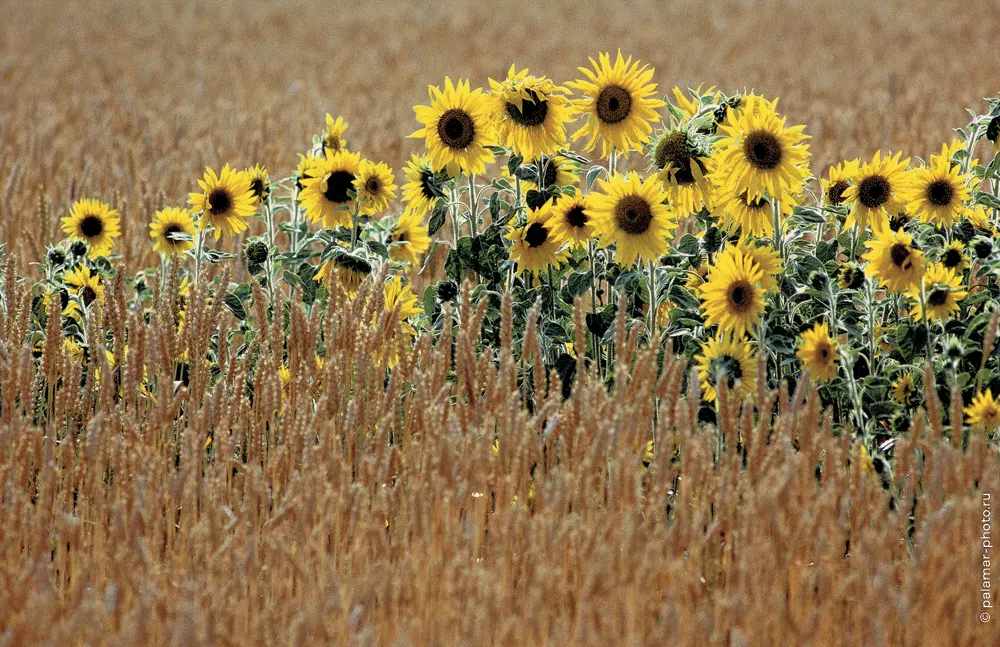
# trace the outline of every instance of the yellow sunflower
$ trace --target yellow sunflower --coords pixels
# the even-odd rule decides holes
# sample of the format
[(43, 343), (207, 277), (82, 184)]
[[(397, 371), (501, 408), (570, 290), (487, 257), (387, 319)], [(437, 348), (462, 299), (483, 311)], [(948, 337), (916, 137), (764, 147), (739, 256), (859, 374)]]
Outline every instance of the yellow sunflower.
[(556, 85), (548, 78), (530, 75), (527, 69), (517, 72), (513, 64), (503, 82), (490, 79), (492, 112), (499, 142), (524, 159), (533, 159), (541, 155), (553, 155), (566, 144), (565, 126), (575, 117), (575, 109), (567, 95), (566, 89)]
[(199, 226), (202, 231), (210, 226), (214, 228), (216, 241), (225, 233), (229, 235), (237, 235), (248, 228), (245, 219), (256, 212), (256, 201), (247, 176), (242, 172), (232, 171), (227, 163), (218, 176), (212, 168), (207, 168), (203, 179), (197, 181), (203, 193), (191, 193), (188, 202), (192, 206), (194, 211), (202, 213)]
[(262, 203), (266, 201), (270, 194), (271, 188), (271, 183), (266, 168), (259, 164), (253, 167), (245, 169), (244, 172), (249, 182), (250, 188), (257, 203)]
[(664, 101), (655, 98), (657, 84), (651, 82), (655, 70), (631, 58), (624, 59), (619, 49), (616, 60), (612, 66), (609, 53), (599, 54), (599, 62), (589, 59), (593, 69), (582, 67), (578, 68), (588, 79), (566, 83), (568, 86), (583, 93), (584, 98), (575, 101), (580, 112), (587, 115), (587, 122), (571, 136), (574, 142), (586, 136), (588, 140), (585, 150), (589, 152), (595, 148), (599, 139), (602, 145), (602, 156), (607, 157), (612, 149), (625, 154), (648, 143), (652, 129), (651, 122), (660, 122), (660, 116), (655, 110), (666, 105)]
[(571, 247), (583, 247), (596, 236), (596, 230), (592, 210), (590, 206), (589, 198), (574, 188), (572, 193), (566, 193), (559, 197), (551, 208), (552, 216), (550, 221), (553, 236), (561, 242), (568, 242)]
[(890, 393), (892, 399), (899, 404), (904, 405), (910, 404), (915, 390), (913, 372), (909, 371), (904, 373), (891, 384)]
[(893, 231), (886, 227), (875, 231), (874, 239), (865, 242), (869, 250), (861, 258), (867, 262), (865, 269), (867, 275), (875, 277), (882, 285), (892, 292), (903, 293), (919, 283), (924, 271), (924, 254), (913, 246), (913, 235), (900, 231)]
[(895, 215), (904, 209), (905, 203), (902, 198), (908, 182), (907, 168), (910, 158), (901, 159), (902, 152), (882, 157), (881, 151), (877, 151), (874, 156), (872, 162), (863, 164), (855, 176), (853, 185), (848, 187), (842, 195), (852, 207), (845, 224), (845, 230), (857, 225), (863, 229), (869, 227), (874, 231), (885, 228), (890, 215)]
[[(404, 285), (399, 276), (395, 276), (385, 283), (383, 288), (384, 298), (384, 307), (387, 312), (396, 314), (401, 331), (409, 338), (413, 338), (417, 332), (408, 321), (409, 318), (420, 314), (422, 310), (418, 304), (417, 298), (410, 285)], [(398, 350), (396, 346), (391, 346), (387, 348), (383, 346), (376, 350), (375, 357), (380, 362), (384, 362), (391, 368), (398, 361)]]
[[(743, 236), (768, 237), (773, 236), (773, 199), (765, 196), (754, 199), (748, 199), (746, 191), (738, 194), (724, 191), (718, 194), (718, 199), (713, 210), (713, 215), (720, 228), (728, 233), (739, 230)], [(780, 220), (782, 224), (790, 216), (797, 201), (789, 195), (782, 195), (778, 204)]]
[(569, 258), (569, 253), (554, 233), (553, 216), (553, 203), (547, 203), (537, 210), (529, 212), (524, 226), (518, 227), (507, 233), (505, 237), (513, 242), (509, 252), (510, 259), (516, 262), (518, 276), (525, 271), (536, 272), (551, 266), (558, 267)]
[(939, 262), (945, 267), (954, 271), (958, 274), (963, 273), (968, 266), (965, 250), (965, 245), (958, 241), (953, 241), (945, 246), (940, 256)]
[(490, 120), (489, 102), (481, 89), (471, 90), (468, 80), (459, 80), (456, 85), (446, 77), (444, 91), (434, 86), (429, 86), (430, 106), (415, 106), (416, 119), (424, 126), (411, 134), (410, 138), (424, 138), (434, 169), (439, 171), (446, 170), (451, 177), (457, 177), (462, 173), (474, 175), (485, 173), (486, 164), (494, 162), (494, 155), (487, 147), (496, 144), (495, 132)]
[(953, 223), (968, 216), (970, 211), (968, 205), (971, 195), (969, 184), (969, 175), (961, 174), (958, 166), (951, 166), (948, 160), (940, 158), (925, 167), (914, 169), (911, 173), (911, 182), (903, 192), (903, 198), (907, 203), (908, 212), (922, 222), (945, 228), (951, 227)]
[(615, 175), (608, 181), (598, 180), (606, 194), (591, 193), (589, 197), (594, 224), (602, 247), (616, 246), (616, 262), (621, 266), (632, 266), (638, 258), (649, 261), (656, 261), (665, 253), (672, 230), (677, 227), (677, 215), (665, 205), (666, 195), (659, 180), (653, 176), (642, 181), (637, 173), (629, 172), (627, 176)]
[(182, 253), (194, 247), (193, 239), (195, 228), (193, 218), (187, 209), (168, 207), (156, 212), (153, 222), (150, 226), (150, 237), (154, 242), (154, 251), (168, 256)]
[(720, 332), (733, 334), (736, 338), (741, 338), (758, 323), (765, 309), (761, 284), (763, 280), (763, 272), (755, 260), (741, 251), (737, 246), (730, 246), (720, 254), (709, 270), (706, 282), (699, 288), (699, 296), (702, 301), (702, 309), (707, 329), (718, 324)]
[(102, 201), (94, 199), (82, 199), (73, 203), (69, 216), (61, 219), (63, 232), (73, 238), (81, 239), (87, 242), (89, 249), (89, 257), (94, 258), (109, 254), (114, 243), (114, 238), (121, 236), (120, 221), (117, 216), (118, 212)]
[(347, 143), (344, 135), (349, 125), (339, 115), (335, 120), (328, 112), (325, 117), (326, 123), (326, 128), (323, 139), (323, 145), (324, 151), (329, 151), (336, 153), (347, 150)]
[(413, 211), (408, 209), (402, 215), (390, 234), (389, 240), (392, 244), (389, 248), (390, 257), (395, 260), (412, 264), (417, 264), (420, 256), (428, 250), (432, 242), (428, 234), (428, 228), (421, 224), (421, 217)]
[(777, 277), (783, 272), (783, 262), (778, 254), (771, 245), (761, 246), (744, 237), (737, 245), (740, 251), (760, 268), (762, 276), (760, 284), (762, 289), (766, 291), (776, 291), (778, 287)]
[(296, 185), (300, 191), (304, 188), (301, 181), (312, 176), (311, 171), (317, 168), (323, 161), (323, 157), (317, 157), (311, 153), (306, 155), (299, 154), (300, 159), (294, 176), (296, 179)]
[(808, 162), (810, 154), (806, 140), (810, 137), (802, 133), (804, 126), (785, 127), (785, 117), (780, 117), (774, 110), (762, 108), (756, 111), (744, 111), (733, 118), (732, 123), (719, 125), (719, 131), (724, 137), (717, 142), (717, 151), (713, 158), (713, 174), (715, 184), (732, 193), (741, 194), (746, 192), (749, 200), (757, 200), (765, 193), (771, 196), (780, 196), (786, 193), (799, 194), (809, 173)]
[(425, 155), (412, 155), (404, 170), (406, 182), (402, 187), (403, 198), (407, 204), (407, 209), (420, 218), (422, 218), (432, 210), (438, 199), (444, 196), (443, 183), (446, 178), (435, 172), (431, 166), (430, 159)]
[(340, 254), (322, 263), (320, 267), (315, 274), (313, 280), (324, 285), (332, 292), (335, 286), (344, 290), (348, 296), (353, 298), (357, 293), (363, 281), (371, 272), (371, 267), (363, 261), (347, 254)]
[(847, 201), (844, 194), (853, 183), (860, 169), (860, 162), (857, 158), (849, 161), (845, 161), (829, 168), (827, 178), (821, 181), (823, 192), (823, 203), (832, 206), (842, 206)]
[(357, 175), (353, 183), (360, 206), (360, 214), (373, 216), (385, 210), (394, 198), (397, 187), (394, 182), (394, 176), (392, 170), (383, 162), (375, 163), (369, 160), (362, 160), (359, 165)]
[(674, 97), (676, 106), (682, 111), (687, 119), (693, 118), (701, 110), (701, 97), (708, 97), (711, 103), (718, 103), (721, 97), (720, 93), (715, 90), (715, 86), (711, 86), (703, 93), (701, 84), (695, 90), (687, 89), (692, 98), (688, 98), (679, 87), (675, 86), (671, 91)]
[(801, 362), (803, 370), (807, 370), (812, 381), (822, 383), (828, 382), (836, 377), (838, 369), (837, 342), (830, 335), (828, 324), (824, 322), (817, 324), (803, 334), (797, 351), (797, 356)]
[(987, 233), (993, 236), (997, 235), (997, 230), (991, 221), (983, 205), (977, 204), (971, 211), (968, 218), (969, 222), (978, 230), (982, 233)]
[(324, 160), (318, 160), (317, 165), (308, 171), (309, 176), (300, 181), (304, 188), (298, 197), (305, 209), (310, 222), (321, 222), (324, 228), (351, 227), (351, 213), (350, 208), (354, 200), (355, 182), (358, 176), (360, 163), (360, 153), (354, 153), (344, 150), (336, 152), (328, 151)]
[(707, 177), (707, 162), (709, 158), (701, 156), (684, 129), (664, 131), (654, 141), (649, 150), (650, 169), (660, 178), (669, 201), (681, 219), (699, 211), (703, 204), (711, 209), (712, 186)]
[(727, 334), (720, 333), (701, 346), (701, 354), (695, 357), (703, 395), (706, 402), (715, 402), (717, 395), (716, 386), (724, 380), (731, 391), (739, 381), (741, 396), (753, 393), (756, 388), (756, 357), (750, 344)]
[(103, 301), (104, 292), (100, 274), (92, 274), (89, 268), (81, 265), (81, 266), (63, 275), (63, 282), (68, 288), (71, 294), (78, 296), (82, 299), (84, 305), (89, 306), (94, 300)]
[(990, 389), (986, 389), (985, 393), (980, 392), (975, 395), (970, 406), (963, 409), (967, 416), (966, 423), (973, 427), (982, 427), (987, 431), (991, 432), (996, 430), (1000, 425), (1000, 403), (993, 397)]
[[(968, 294), (967, 290), (963, 289), (962, 279), (954, 271), (938, 263), (933, 263), (928, 266), (923, 276), (924, 296), (926, 303), (927, 318), (929, 322), (947, 319), (959, 310), (959, 304)], [(916, 303), (913, 315), (915, 320), (923, 320), (924, 306), (921, 297), (921, 289), (919, 283), (911, 286), (907, 293), (908, 297)]]

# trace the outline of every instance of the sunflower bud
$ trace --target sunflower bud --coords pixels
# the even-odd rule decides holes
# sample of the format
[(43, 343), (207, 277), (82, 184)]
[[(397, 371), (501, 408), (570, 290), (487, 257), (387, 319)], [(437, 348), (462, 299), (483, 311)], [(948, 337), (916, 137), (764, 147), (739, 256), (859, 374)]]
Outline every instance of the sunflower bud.
[(268, 259), (268, 250), (267, 246), (263, 241), (257, 240), (252, 240), (246, 245), (245, 252), (246, 257), (249, 262), (256, 265), (261, 265)]
[(51, 265), (55, 266), (59, 266), (65, 263), (66, 259), (66, 255), (63, 251), (59, 249), (54, 248), (49, 250), (47, 257)]
[(993, 241), (987, 238), (979, 236), (973, 242), (973, 249), (979, 259), (983, 259), (988, 258), (991, 254), (993, 250)]
[(85, 242), (78, 240), (72, 242), (69, 249), (71, 255), (77, 258), (84, 257), (87, 253), (87, 246)]
[(439, 299), (442, 303), (451, 302), (455, 299), (458, 293), (458, 287), (456, 283), (450, 281), (446, 281), (439, 284), (437, 294)]
[(824, 290), (826, 287), (829, 280), (828, 276), (824, 272), (814, 271), (809, 276), (809, 282), (811, 287), (816, 290)]

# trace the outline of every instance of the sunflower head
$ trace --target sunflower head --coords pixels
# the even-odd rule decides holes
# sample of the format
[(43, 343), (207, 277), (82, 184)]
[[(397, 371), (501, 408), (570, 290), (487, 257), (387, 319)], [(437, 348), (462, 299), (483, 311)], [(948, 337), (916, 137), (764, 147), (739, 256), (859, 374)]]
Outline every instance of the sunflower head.
[(552, 215), (551, 220), (553, 235), (562, 242), (569, 243), (571, 247), (583, 247), (596, 236), (596, 228), (593, 215), (588, 196), (583, 195), (580, 191), (574, 188), (572, 192), (561, 195), (552, 206)]
[(990, 389), (988, 389), (984, 392), (980, 392), (975, 395), (970, 405), (964, 409), (967, 424), (974, 427), (981, 427), (988, 432), (994, 432), (1000, 425), (1000, 403), (994, 398)]
[(842, 206), (848, 201), (844, 193), (852, 186), (860, 167), (860, 163), (858, 159), (843, 162), (829, 168), (828, 177), (822, 180), (823, 198), (823, 203), (832, 206)]
[(188, 209), (169, 207), (156, 212), (153, 222), (150, 226), (150, 237), (153, 241), (154, 251), (170, 256), (183, 253), (194, 247), (193, 237), (195, 230), (194, 220)]
[(728, 389), (732, 391), (739, 383), (741, 395), (752, 394), (756, 388), (756, 358), (749, 343), (733, 336), (720, 333), (701, 345), (701, 352), (695, 359), (698, 369), (700, 384), (704, 398), (708, 402), (714, 402), (717, 397), (716, 387), (724, 381)]
[(939, 262), (945, 267), (959, 274), (963, 272), (968, 266), (964, 244), (958, 241), (953, 241), (945, 246), (940, 255)]
[(863, 270), (856, 264), (852, 262), (845, 262), (838, 267), (837, 276), (837, 282), (840, 289), (845, 290), (849, 289), (854, 290), (860, 289), (864, 285), (865, 275)]
[(699, 290), (706, 327), (719, 326), (720, 332), (730, 333), (737, 337), (741, 337), (758, 324), (765, 309), (762, 284), (764, 277), (760, 266), (755, 259), (746, 254), (737, 246), (730, 246), (717, 257), (715, 264), (710, 267), (706, 281)]
[(412, 155), (404, 170), (406, 182), (402, 187), (403, 197), (406, 203), (406, 209), (421, 218), (431, 211), (438, 199), (445, 196), (445, 186), (448, 181), (447, 175), (435, 172), (431, 165), (430, 158), (424, 155)]
[(856, 225), (862, 228), (870, 227), (874, 231), (884, 229), (889, 217), (902, 211), (905, 205), (903, 195), (908, 183), (907, 167), (910, 158), (902, 159), (900, 154), (882, 156), (881, 151), (877, 151), (871, 163), (863, 163), (855, 176), (853, 185), (847, 188), (842, 195), (852, 207), (845, 224), (845, 230)]
[(323, 145), (324, 151), (330, 150), (334, 153), (347, 150), (347, 143), (344, 134), (348, 128), (348, 124), (339, 115), (335, 120), (328, 112), (325, 117), (326, 121), (326, 127), (323, 139)]
[(518, 276), (525, 271), (536, 272), (551, 266), (558, 267), (569, 258), (569, 253), (555, 232), (553, 223), (554, 207), (552, 203), (546, 203), (540, 208), (529, 213), (524, 226), (516, 227), (504, 236), (513, 243), (509, 251), (510, 259), (516, 263)]
[(61, 219), (63, 232), (72, 238), (78, 239), (86, 242), (89, 249), (89, 257), (94, 258), (109, 255), (115, 239), (121, 235), (118, 212), (102, 201), (94, 199), (82, 199), (73, 203), (69, 216)]
[(82, 265), (63, 275), (63, 281), (71, 294), (79, 297), (85, 307), (89, 307), (95, 300), (103, 302), (103, 287), (100, 274), (93, 274), (88, 266)]
[(661, 132), (650, 146), (648, 155), (651, 171), (656, 173), (662, 182), (670, 203), (678, 212), (679, 217), (688, 216), (700, 210), (703, 204), (711, 207), (712, 186), (707, 177), (709, 157), (708, 153), (695, 144), (695, 140), (686, 130), (680, 128)]
[(218, 175), (212, 168), (207, 168), (203, 179), (198, 181), (203, 193), (191, 193), (188, 202), (192, 206), (194, 211), (201, 213), (199, 227), (203, 230), (211, 226), (215, 231), (215, 238), (219, 239), (222, 234), (237, 235), (247, 229), (246, 218), (254, 214), (256, 210), (256, 199), (250, 187), (249, 179), (244, 172), (232, 171), (227, 163)]
[(815, 325), (804, 333), (801, 338), (797, 353), (803, 369), (809, 371), (810, 379), (821, 383), (830, 381), (836, 377), (838, 364), (837, 343), (830, 335), (828, 324), (824, 322)]
[(968, 217), (970, 210), (968, 205), (971, 195), (970, 185), (972, 176), (961, 174), (958, 166), (952, 166), (949, 159), (936, 158), (928, 166), (911, 170), (911, 184), (903, 191), (903, 197), (907, 204), (908, 211), (922, 222), (932, 224), (939, 227), (950, 227), (956, 221)]
[(596, 230), (602, 247), (616, 246), (616, 262), (622, 266), (631, 266), (640, 258), (647, 261), (655, 261), (666, 252), (672, 231), (677, 225), (677, 214), (665, 205), (666, 195), (659, 180), (653, 176), (642, 181), (637, 173), (629, 172), (627, 176), (615, 175), (609, 181), (599, 180), (605, 194), (590, 194), (591, 209)]
[(361, 160), (357, 176), (353, 182), (362, 215), (375, 215), (384, 211), (395, 197), (396, 187), (392, 170), (383, 162), (376, 163), (368, 160)]
[(914, 319), (919, 321), (926, 317), (929, 322), (947, 319), (959, 310), (959, 303), (969, 294), (964, 288), (961, 277), (953, 270), (946, 267), (939, 263), (934, 263), (929, 265), (923, 275), (923, 288), (918, 283), (911, 286), (907, 292), (907, 297), (915, 303)]
[(867, 262), (865, 272), (879, 281), (882, 286), (893, 292), (900, 293), (908, 291), (911, 287), (918, 285), (923, 274), (925, 261), (922, 252), (913, 245), (913, 235), (900, 231), (893, 231), (886, 227), (875, 232), (874, 238), (866, 242), (867, 252), (861, 257)]
[(245, 169), (244, 172), (249, 182), (250, 188), (257, 203), (265, 203), (271, 192), (271, 183), (266, 168), (258, 164), (253, 167)]
[(391, 259), (416, 265), (420, 257), (429, 249), (432, 241), (428, 234), (428, 228), (421, 224), (421, 217), (413, 211), (408, 209), (403, 214), (392, 230), (389, 237), (390, 243), (389, 251)]
[(310, 222), (321, 222), (324, 228), (332, 228), (340, 226), (347, 227), (351, 226), (351, 216), (350, 207), (358, 194), (355, 181), (358, 177), (360, 162), (360, 154), (343, 150), (339, 152), (327, 151), (325, 159), (319, 160), (317, 165), (308, 171), (308, 176), (300, 181), (303, 186), (299, 199), (305, 209)]
[[(726, 190), (716, 190), (716, 199), (712, 213), (720, 229), (728, 233), (740, 232), (741, 236), (768, 237), (773, 236), (775, 199), (763, 195), (756, 198), (750, 198), (746, 192), (736, 193)], [(789, 195), (783, 195), (778, 198), (777, 205), (780, 223), (782, 227), (797, 203), (796, 199)]]
[(915, 392), (914, 375), (913, 371), (906, 371), (891, 384), (890, 393), (893, 400), (899, 404), (904, 405), (909, 405), (913, 398)]
[(494, 123), (500, 143), (524, 159), (533, 159), (541, 155), (552, 155), (565, 146), (566, 140), (565, 125), (574, 119), (576, 110), (569, 98), (567, 89), (555, 85), (549, 78), (530, 75), (527, 69), (518, 72), (513, 64), (502, 82), (490, 79), (491, 93), (490, 100)]
[(434, 170), (446, 170), (451, 177), (457, 177), (462, 173), (476, 175), (485, 172), (486, 164), (494, 162), (494, 156), (488, 147), (496, 144), (495, 130), (490, 118), (489, 103), (481, 89), (471, 90), (468, 80), (459, 80), (456, 85), (447, 77), (443, 91), (435, 86), (429, 86), (430, 106), (415, 106), (416, 119), (424, 126), (413, 133), (409, 137), (424, 138)]

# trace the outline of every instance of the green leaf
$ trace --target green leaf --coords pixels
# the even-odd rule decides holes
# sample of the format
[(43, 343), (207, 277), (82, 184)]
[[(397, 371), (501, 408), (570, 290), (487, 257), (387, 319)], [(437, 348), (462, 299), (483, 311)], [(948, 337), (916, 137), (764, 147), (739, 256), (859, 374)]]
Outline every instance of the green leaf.
[(590, 288), (591, 282), (591, 275), (589, 271), (588, 272), (576, 273), (572, 274), (568, 279), (566, 289), (572, 299), (584, 293)]
[(247, 313), (243, 303), (239, 297), (233, 292), (228, 292), (224, 299), (224, 303), (228, 309), (232, 312), (235, 317), (241, 321), (246, 320), (247, 316)]
[(431, 236), (435, 235), (443, 226), (447, 215), (447, 208), (437, 205), (434, 209), (428, 224), (428, 235)]
[(586, 175), (585, 182), (585, 188), (589, 191), (594, 183), (597, 179), (600, 174), (605, 171), (604, 167), (597, 165), (591, 167), (588, 171)]

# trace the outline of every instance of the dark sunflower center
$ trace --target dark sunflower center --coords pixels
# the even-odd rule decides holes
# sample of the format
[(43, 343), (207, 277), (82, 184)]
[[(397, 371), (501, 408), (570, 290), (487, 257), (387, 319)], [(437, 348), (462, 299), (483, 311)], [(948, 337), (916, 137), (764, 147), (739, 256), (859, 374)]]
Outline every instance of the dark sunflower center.
[(753, 200), (748, 200), (748, 196), (745, 191), (740, 197), (740, 199), (750, 211), (758, 211), (770, 207), (769, 202), (764, 198), (759, 196), (759, 197)]
[(599, 120), (607, 124), (616, 124), (622, 122), (630, 115), (632, 106), (632, 97), (628, 90), (618, 85), (610, 85), (601, 91), (597, 98), (596, 105), (596, 113)]
[(85, 305), (89, 306), (97, 297), (97, 292), (89, 285), (82, 288), (81, 293), (83, 300)]
[(514, 103), (506, 103), (506, 113), (514, 122), (520, 125), (529, 127), (536, 126), (543, 124), (546, 118), (548, 109), (546, 100), (537, 99), (537, 95), (532, 96), (536, 96), (536, 100), (523, 100), (520, 110)]
[(80, 232), (87, 238), (92, 238), (100, 235), (104, 229), (104, 223), (98, 216), (90, 215), (83, 218), (80, 223)]
[(729, 300), (731, 304), (737, 312), (746, 312), (752, 303), (753, 288), (746, 280), (740, 280), (735, 282), (730, 286), (729, 295)]
[(952, 202), (955, 192), (950, 182), (943, 180), (939, 180), (929, 184), (926, 190), (926, 196), (928, 201), (932, 204), (938, 206), (947, 206)]
[(216, 215), (227, 213), (232, 207), (233, 203), (232, 198), (226, 189), (218, 188), (212, 191), (208, 198), (209, 211)]
[(381, 187), (380, 181), (376, 178), (371, 178), (366, 181), (365, 185), (366, 191), (370, 194), (377, 194)]
[(928, 301), (929, 305), (937, 307), (945, 304), (948, 299), (948, 290), (937, 289), (932, 291), (928, 296)]
[(653, 217), (651, 206), (644, 198), (636, 195), (629, 195), (622, 198), (615, 207), (614, 216), (618, 228), (631, 235), (640, 235), (645, 233), (650, 227)]
[(327, 177), (326, 184), (326, 189), (323, 196), (329, 201), (333, 203), (344, 203), (348, 202), (349, 198), (348, 192), (352, 189), (355, 178), (354, 174), (345, 170), (338, 170), (333, 172)]
[(175, 234), (184, 233), (182, 228), (176, 224), (168, 225), (164, 232), (164, 238), (168, 241), (173, 242), (173, 235)]
[(731, 389), (735, 386), (735, 382), (743, 377), (741, 364), (737, 359), (731, 356), (725, 355), (712, 360), (710, 366), (710, 374), (714, 377), (715, 385), (725, 380), (727, 388)]
[(254, 178), (250, 184), (250, 188), (254, 195), (259, 198), (263, 196), (264, 191), (264, 187), (262, 179), (258, 178)]
[(541, 223), (533, 223), (528, 226), (524, 236), (524, 240), (530, 248), (536, 248), (542, 245), (547, 241), (548, 231)]
[(909, 260), (911, 252), (908, 246), (901, 243), (895, 243), (890, 250), (890, 258), (893, 264), (898, 267), (904, 269), (908, 269), (912, 264)]
[(475, 136), (475, 124), (471, 116), (463, 110), (454, 108), (444, 112), (439, 119), (437, 125), (437, 132), (443, 144), (454, 149), (465, 149), (473, 143)]
[[(668, 166), (675, 171), (673, 177), (678, 184), (690, 184), (694, 182), (695, 178), (691, 168), (692, 158), (687, 147), (687, 135), (682, 131), (676, 131), (660, 139), (654, 152), (654, 162), (657, 168), (661, 170), (666, 169)], [(702, 171), (705, 170), (700, 160), (694, 158), (694, 162), (698, 164)]]
[(832, 349), (829, 343), (825, 341), (818, 343), (816, 350), (817, 355), (820, 360), (824, 362), (828, 361), (832, 355)]
[(441, 196), (441, 192), (435, 182), (435, 173), (429, 169), (424, 169), (420, 175), (420, 186), (422, 195), (429, 200), (433, 200)]
[(831, 205), (836, 206), (842, 204), (844, 200), (843, 194), (849, 186), (848, 182), (844, 180), (841, 180), (830, 186), (828, 193), (828, 199)]
[(584, 209), (581, 205), (575, 205), (565, 214), (565, 219), (569, 225), (575, 228), (582, 228), (587, 225), (589, 219)]
[(743, 151), (746, 158), (751, 165), (760, 170), (771, 170), (777, 167), (782, 161), (782, 148), (780, 143), (774, 135), (765, 131), (756, 131), (748, 134), (744, 141)]
[(863, 179), (858, 187), (858, 197), (861, 204), (868, 208), (876, 208), (880, 207), (888, 201), (890, 196), (890, 185), (887, 179), (880, 175), (876, 175)]
[(946, 268), (953, 269), (959, 266), (962, 261), (962, 254), (958, 249), (950, 248), (945, 253), (942, 260)]

